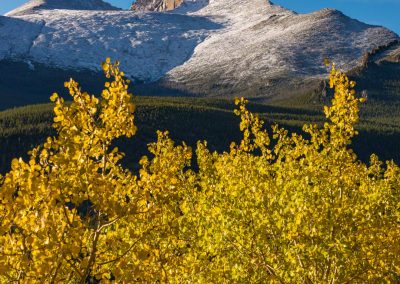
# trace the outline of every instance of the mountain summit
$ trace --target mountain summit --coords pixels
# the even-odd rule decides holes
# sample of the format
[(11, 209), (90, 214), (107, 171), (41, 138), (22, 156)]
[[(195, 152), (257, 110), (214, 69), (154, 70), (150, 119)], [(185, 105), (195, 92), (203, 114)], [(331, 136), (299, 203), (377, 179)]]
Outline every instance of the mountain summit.
[[(326, 76), (327, 71), (323, 64), (325, 57), (337, 63), (338, 67), (346, 70), (362, 65), (366, 54), (394, 44), (400, 40), (397, 34), (383, 27), (369, 25), (350, 18), (337, 10), (327, 9), (308, 14), (299, 14), (264, 0), (206, 0), (138, 0), (136, 11), (108, 11), (116, 8), (100, 0), (33, 0), (0, 19), (0, 58), (31, 62), (59, 68), (98, 70), (99, 63), (107, 57), (121, 60), (122, 67), (130, 77), (145, 82), (156, 82), (195, 94), (222, 96), (240, 95), (264, 99), (283, 93), (305, 90)], [(162, 13), (147, 10), (170, 11)]]
[(25, 4), (18, 8), (6, 14), (8, 16), (12, 16), (30, 13), (40, 10), (46, 9), (47, 10), (56, 9), (79, 10), (121, 10), (101, 0), (30, 0)]

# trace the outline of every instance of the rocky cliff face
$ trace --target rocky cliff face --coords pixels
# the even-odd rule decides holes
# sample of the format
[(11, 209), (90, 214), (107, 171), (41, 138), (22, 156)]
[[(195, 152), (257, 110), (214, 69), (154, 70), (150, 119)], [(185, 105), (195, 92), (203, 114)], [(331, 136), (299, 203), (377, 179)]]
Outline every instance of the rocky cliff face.
[(173, 10), (180, 6), (183, 2), (183, 0), (138, 0), (131, 6), (131, 10), (136, 11), (157, 11), (159, 12), (164, 11), (168, 11)]

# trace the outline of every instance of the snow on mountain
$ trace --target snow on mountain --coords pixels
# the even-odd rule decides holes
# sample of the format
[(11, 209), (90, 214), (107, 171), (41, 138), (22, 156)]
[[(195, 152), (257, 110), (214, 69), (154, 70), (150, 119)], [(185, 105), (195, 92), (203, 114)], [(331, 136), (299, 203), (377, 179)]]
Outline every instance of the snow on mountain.
[[(0, 59), (11, 59), (26, 60), (65, 68), (98, 69), (99, 63), (107, 56), (121, 60), (124, 71), (132, 77), (147, 81), (163, 80), (192, 92), (212, 94), (218, 89), (218, 94), (235, 95), (249, 88), (258, 88), (258, 94), (264, 96), (272, 85), (290, 85), (291, 81), (323, 77), (327, 72), (322, 63), (324, 58), (329, 58), (345, 70), (361, 63), (363, 54), (377, 47), (400, 39), (396, 34), (382, 27), (368, 25), (349, 18), (336, 10), (326, 9), (310, 14), (298, 14), (264, 0), (185, 0), (176, 10), (164, 12), (100, 11), (102, 0), (33, 0), (5, 17), (0, 17)], [(74, 10), (72, 3), (101, 3), (86, 8), (92, 11)], [(60, 4), (51, 8), (55, 1)], [(45, 6), (34, 6), (40, 2)]]
[(61, 10), (41, 10), (40, 12), (12, 17), (0, 17), (0, 59), (12, 58), (33, 61), (57, 67), (99, 69), (99, 64), (108, 56), (116, 60), (120, 60), (125, 71), (133, 77), (146, 81), (154, 81), (160, 78), (170, 70), (188, 60), (192, 54), (195, 47), (210, 34), (211, 30), (219, 28), (220, 26), (203, 17), (198, 17), (175, 14), (151, 13), (134, 13), (130, 11), (83, 11)]
[(79, 10), (121, 10), (113, 6), (112, 5), (101, 0), (31, 0), (26, 3), (14, 10), (13, 10), (6, 14), (6, 16), (13, 16), (17, 15), (34, 13), (39, 10), (48, 9), (46, 10), (56, 9)]
[(196, 47), (194, 54), (185, 64), (176, 67), (167, 74), (169, 80), (195, 92), (201, 90), (209, 94), (215, 93), (222, 94), (219, 89), (223, 88), (225, 93), (245, 93), (247, 89), (254, 86), (260, 89), (260, 95), (265, 96), (267, 89), (273, 85), (284, 87), (297, 78), (299, 82), (304, 78), (311, 79), (326, 76), (326, 69), (323, 63), (324, 58), (328, 58), (335, 62), (340, 68), (348, 70), (360, 63), (363, 54), (377, 46), (384, 45), (399, 38), (396, 34), (382, 27), (371, 26), (349, 18), (338, 11), (330, 9), (326, 9), (310, 14), (298, 14), (263, 0), (231, 0), (230, 5), (226, 5), (224, 1), (214, 0), (206, 7), (194, 15), (211, 16), (219, 22), (224, 24), (225, 28), (216, 32), (206, 40)]

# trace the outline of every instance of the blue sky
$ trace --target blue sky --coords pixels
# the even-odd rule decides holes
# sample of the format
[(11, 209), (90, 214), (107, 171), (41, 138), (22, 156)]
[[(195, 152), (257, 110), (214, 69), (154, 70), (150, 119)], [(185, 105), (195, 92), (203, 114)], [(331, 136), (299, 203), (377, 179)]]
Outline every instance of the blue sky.
[[(381, 25), (387, 27), (400, 34), (400, 0), (301, 0), (272, 0), (272, 2), (301, 13), (305, 13), (315, 11), (324, 8), (335, 8), (343, 12), (349, 16), (370, 24)], [(0, 14), (3, 14), (13, 9), (26, 2), (26, 0), (0, 0)], [(110, 3), (121, 8), (128, 8), (134, 0), (109, 0)]]

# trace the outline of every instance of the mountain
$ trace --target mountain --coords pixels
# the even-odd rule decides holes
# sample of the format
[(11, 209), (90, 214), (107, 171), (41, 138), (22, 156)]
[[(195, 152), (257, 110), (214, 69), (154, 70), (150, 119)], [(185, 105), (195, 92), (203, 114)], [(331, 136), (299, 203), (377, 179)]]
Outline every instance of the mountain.
[[(26, 4), (0, 18), (0, 61), (7, 62), (13, 61), (25, 62), (32, 71), (37, 66), (46, 66), (59, 70), (99, 71), (99, 63), (107, 57), (120, 60), (122, 67), (131, 78), (144, 83), (180, 91), (184, 94), (229, 97), (239, 95), (264, 100), (306, 92), (317, 87), (327, 73), (322, 61), (327, 57), (345, 71), (362, 65), (366, 56), (373, 51), (384, 52), (385, 47), (395, 45), (399, 40), (398, 35), (383, 27), (368, 25), (348, 17), (336, 10), (326, 9), (308, 14), (299, 14), (264, 0), (182, 0), (148, 0), (138, 0), (136, 11), (121, 11), (100, 0), (32, 0)], [(176, 6), (174, 10), (166, 12), (145, 11), (150, 10), (167, 10)]]
[(381, 27), (367, 25), (344, 15), (339, 11), (331, 9), (326, 9), (310, 14), (298, 14), (263, 0), (244, 1), (233, 0), (228, 7), (223, 1), (212, 1), (208, 6), (196, 13), (198, 15), (210, 15), (220, 20), (226, 27), (222, 30), (215, 33), (197, 47), (194, 55), (184, 64), (173, 69), (167, 75), (167, 79), (179, 86), (194, 92), (201, 92), (218, 95), (231, 94), (244, 94), (248, 97), (262, 97), (271, 96), (277, 93), (300, 93), (318, 85), (321, 78), (326, 77), (326, 69), (322, 63), (326, 57), (343, 69), (348, 70), (361, 64), (364, 54), (376, 48), (395, 42), (399, 39), (397, 35)]

